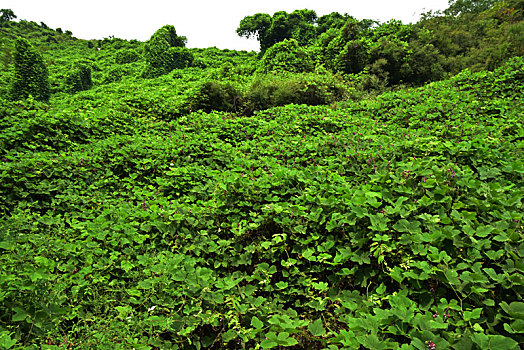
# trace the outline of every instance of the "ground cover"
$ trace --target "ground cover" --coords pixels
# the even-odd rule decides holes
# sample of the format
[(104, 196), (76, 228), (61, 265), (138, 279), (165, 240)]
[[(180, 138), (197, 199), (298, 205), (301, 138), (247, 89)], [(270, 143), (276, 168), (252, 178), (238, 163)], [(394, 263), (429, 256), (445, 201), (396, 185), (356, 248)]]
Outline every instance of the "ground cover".
[(122, 110), (121, 105), (95, 104), (77, 94), (68, 108), (32, 102), (2, 102), (0, 113), (0, 323), (0, 345), (9, 348), (149, 349), (188, 348), (272, 348), (292, 346), (310, 349), (517, 349), (524, 339), (522, 208), (523, 188), (523, 59), (515, 58), (494, 72), (463, 72), (450, 80), (432, 83), (420, 88), (387, 93), (375, 99), (324, 106), (291, 105), (260, 111), (249, 117), (225, 113), (192, 113), (168, 120), (137, 105), (138, 114)]

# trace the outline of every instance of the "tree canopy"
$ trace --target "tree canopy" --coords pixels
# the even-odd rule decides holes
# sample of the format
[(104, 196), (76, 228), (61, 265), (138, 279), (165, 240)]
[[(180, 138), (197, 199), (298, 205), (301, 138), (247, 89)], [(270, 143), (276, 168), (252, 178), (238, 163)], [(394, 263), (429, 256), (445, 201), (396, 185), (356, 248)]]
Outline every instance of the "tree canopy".
[(258, 13), (252, 16), (248, 16), (243, 19), (236, 31), (239, 36), (250, 38), (255, 37), (260, 43), (260, 47), (261, 53), (265, 52), (271, 46), (286, 39), (295, 39), (301, 45), (311, 44), (316, 37), (316, 29), (315, 25), (317, 18), (315, 11), (304, 9), (302, 10), (297, 10), (291, 13), (283, 11), (276, 12), (273, 16), (263, 13)]
[(11, 9), (0, 9), (0, 22), (3, 22), (10, 21), (13, 19), (17, 18), (17, 17)]
[(491, 7), (496, 3), (501, 0), (448, 0), (449, 6), (445, 11), (446, 14), (453, 15), (455, 16), (459, 14), (470, 13), (479, 13), (485, 11)]
[(144, 74), (145, 77), (154, 77), (166, 74), (176, 68), (184, 68), (191, 64), (193, 59), (190, 53), (185, 49), (186, 37), (177, 35), (175, 27), (171, 25), (166, 25), (158, 30), (151, 36), (150, 40), (145, 43), (144, 50), (144, 55), (147, 65)]

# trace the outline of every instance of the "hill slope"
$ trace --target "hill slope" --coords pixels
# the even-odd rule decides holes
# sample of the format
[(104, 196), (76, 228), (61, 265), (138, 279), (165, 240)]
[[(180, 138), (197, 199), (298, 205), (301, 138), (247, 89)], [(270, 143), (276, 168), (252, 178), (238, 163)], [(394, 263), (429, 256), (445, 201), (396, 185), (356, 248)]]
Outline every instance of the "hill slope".
[(522, 240), (523, 156), (523, 59), (515, 58), (494, 72), (462, 73), (452, 79), (412, 90), (390, 93), (358, 103), (319, 107), (291, 105), (256, 113), (252, 118), (223, 113), (194, 113), (169, 121), (125, 113), (108, 105), (97, 107), (85, 99), (85, 108), (57, 109), (33, 101), (1, 102), (0, 221), (0, 342), (22, 348), (66, 345), (81, 349), (104, 348), (244, 348), (290, 346), (297, 348), (423, 349), (427, 348), (516, 349), (522, 342), (522, 308), (524, 245)]

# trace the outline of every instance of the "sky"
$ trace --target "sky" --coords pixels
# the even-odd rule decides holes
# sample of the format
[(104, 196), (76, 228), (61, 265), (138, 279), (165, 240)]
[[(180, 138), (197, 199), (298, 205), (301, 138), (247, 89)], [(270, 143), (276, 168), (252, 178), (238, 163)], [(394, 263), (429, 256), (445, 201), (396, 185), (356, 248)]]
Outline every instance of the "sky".
[(178, 35), (187, 36), (187, 47), (207, 48), (215, 46), (221, 49), (250, 50), (258, 50), (259, 46), (257, 40), (238, 37), (236, 29), (243, 18), (258, 13), (267, 13), (271, 15), (278, 11), (292, 12), (297, 9), (315, 10), (318, 17), (333, 12), (346, 13), (358, 19), (372, 19), (384, 22), (394, 18), (405, 23), (417, 22), (422, 12), (442, 10), (448, 8), (448, 0), (321, 0), (282, 0), (278, 1), (272, 0), (255, 1), (243, 0), (204, 1), (192, 0), (179, 1), (175, 0), (91, 0), (87, 1), (69, 0), (0, 0), (0, 8), (11, 9), (20, 20), (43, 22), (52, 29), (60, 28), (71, 31), (75, 37), (83, 39), (101, 39), (111, 36), (128, 40), (135, 39), (145, 41), (158, 29), (167, 24), (175, 26)]

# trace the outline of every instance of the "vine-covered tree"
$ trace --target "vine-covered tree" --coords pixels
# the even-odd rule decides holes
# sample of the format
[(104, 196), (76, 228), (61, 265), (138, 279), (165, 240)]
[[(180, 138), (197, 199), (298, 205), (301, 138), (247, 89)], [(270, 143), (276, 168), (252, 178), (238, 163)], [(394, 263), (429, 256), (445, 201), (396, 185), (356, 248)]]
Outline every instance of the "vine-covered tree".
[(269, 30), (271, 26), (272, 17), (268, 14), (262, 13), (258, 13), (252, 16), (248, 16), (241, 20), (240, 24), (236, 31), (239, 36), (249, 38), (255, 38), (259, 41), (260, 45), (261, 51), (265, 51), (269, 46)]
[(150, 39), (145, 43), (144, 50), (144, 56), (146, 63), (146, 69), (143, 73), (143, 77), (156, 77), (168, 73), (177, 68), (184, 68), (191, 65), (193, 58), (192, 54), (184, 47), (187, 40), (185, 36), (178, 36), (174, 26), (170, 25), (166, 25), (155, 32)]
[(78, 61), (73, 63), (66, 77), (65, 82), (65, 90), (72, 93), (81, 91), (88, 90), (92, 87), (91, 67), (91, 63), (83, 60)]
[(260, 49), (262, 54), (273, 45), (286, 39), (295, 39), (302, 46), (312, 44), (316, 37), (316, 29), (315, 25), (317, 18), (315, 11), (304, 9), (288, 13), (284, 11), (277, 12), (272, 16), (262, 13), (258, 13), (252, 16), (248, 16), (243, 19), (236, 31), (239, 36), (250, 38), (256, 38), (260, 44)]
[(343, 27), (347, 21), (354, 18), (346, 14), (343, 15), (337, 12), (333, 12), (329, 14), (319, 17), (317, 21), (317, 34), (319, 35), (326, 32), (330, 29), (338, 29)]
[(266, 51), (260, 62), (260, 70), (264, 72), (269, 72), (273, 71), (280, 72), (294, 72), (299, 73), (311, 71), (314, 69), (314, 65), (304, 48), (299, 46), (298, 42), (294, 39), (286, 39), (283, 41), (275, 44)]
[(498, 1), (490, 6), (490, 1), (475, 1), (457, 0), (452, 2), (450, 8), (443, 13), (431, 14), (423, 18), (416, 26), (423, 28), (431, 32), (430, 42), (444, 57), (442, 64), (443, 69), (450, 74), (455, 74), (466, 68), (476, 71), (487, 69), (492, 70), (499, 66), (511, 57), (524, 55), (524, 0), (512, 0)]
[(17, 17), (11, 9), (0, 9), (0, 26), (1, 26), (5, 23), (17, 18)]
[(48, 78), (48, 71), (41, 54), (31, 45), (27, 39), (22, 38), (18, 38), (15, 43), (15, 51), (13, 55), (14, 67), (14, 74), (9, 88), (9, 92), (12, 99), (25, 99), (31, 94), (35, 99), (46, 102), (50, 99), (50, 86)]
[(493, 6), (493, 5), (501, 0), (448, 0), (449, 6), (445, 11), (446, 14), (455, 16), (460, 14), (471, 13), (477, 14), (486, 10)]

